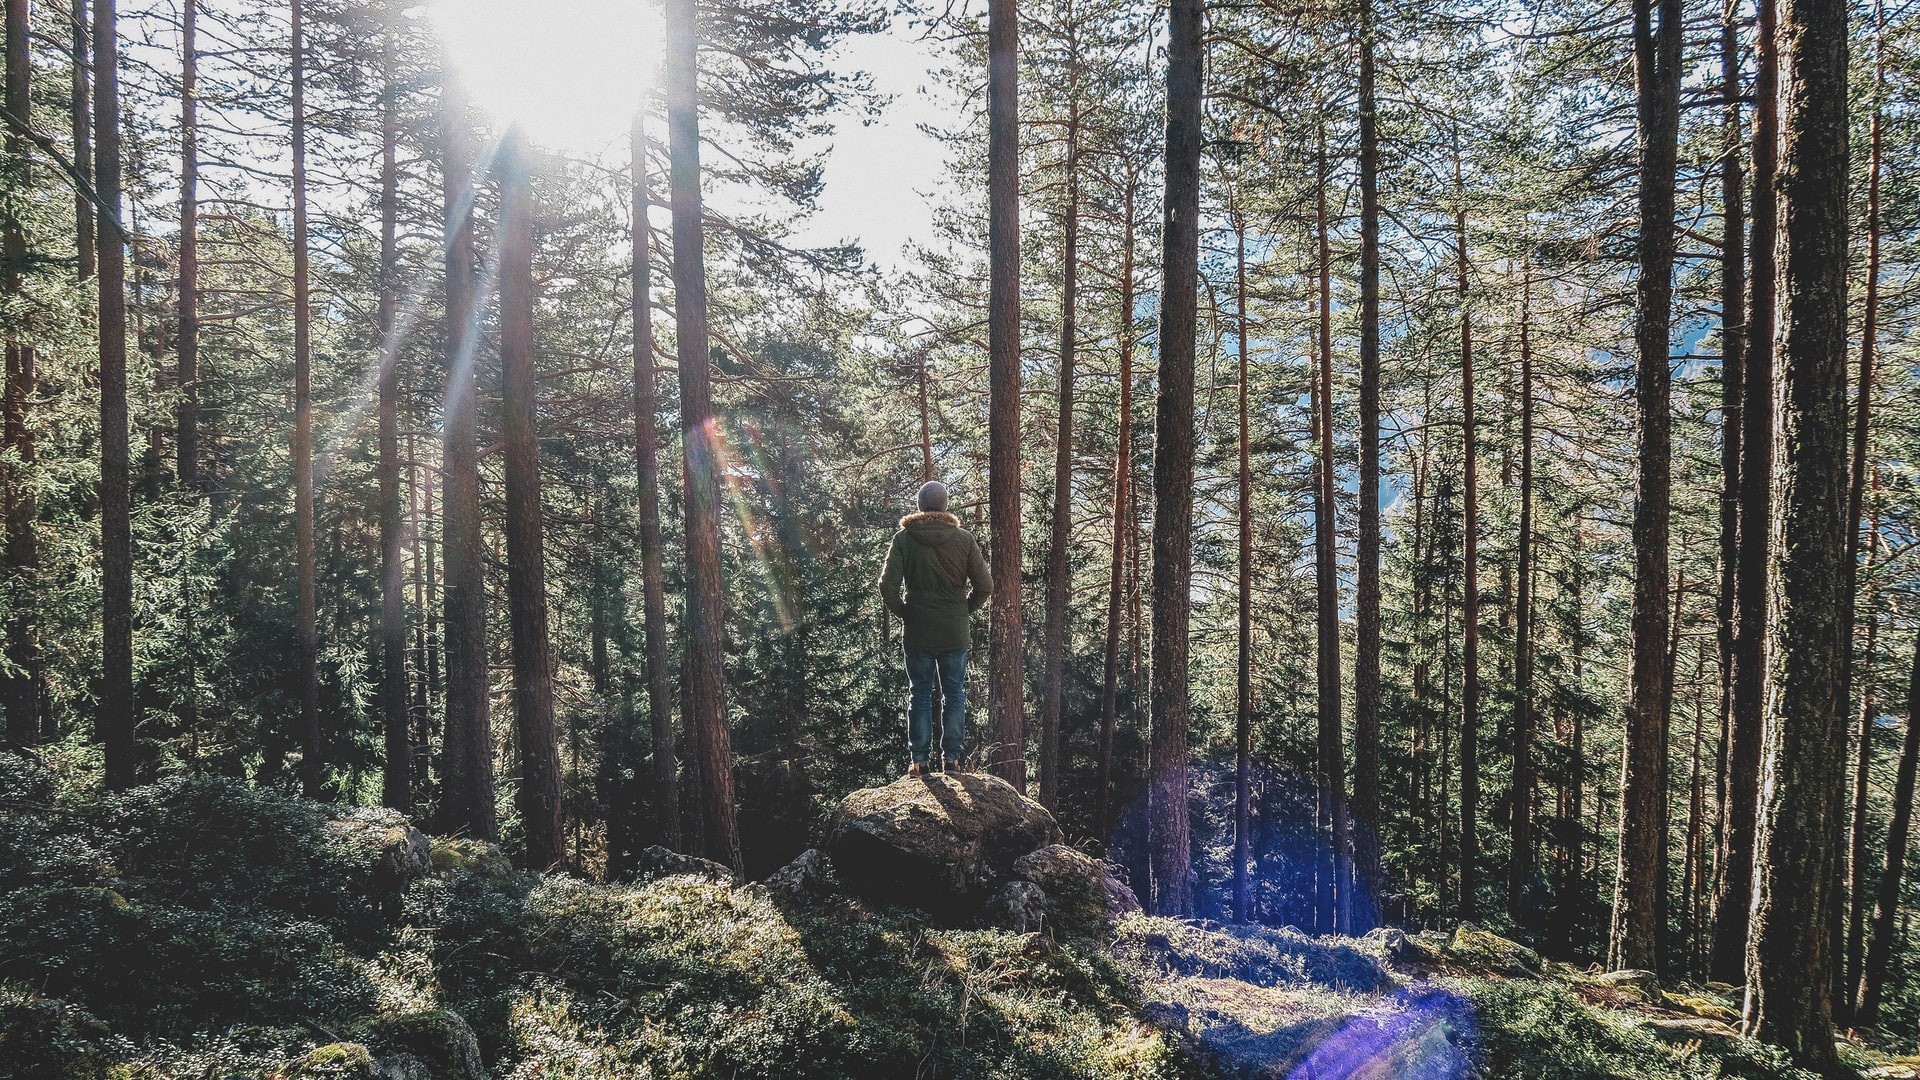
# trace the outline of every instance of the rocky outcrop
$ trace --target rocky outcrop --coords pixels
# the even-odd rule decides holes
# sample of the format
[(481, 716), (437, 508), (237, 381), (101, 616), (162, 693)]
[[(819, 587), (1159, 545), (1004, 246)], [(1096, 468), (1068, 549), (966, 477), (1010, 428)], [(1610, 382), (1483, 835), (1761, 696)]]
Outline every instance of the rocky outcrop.
[(644, 884), (666, 877), (690, 875), (729, 885), (738, 884), (738, 877), (731, 869), (714, 861), (673, 851), (658, 845), (646, 847), (636, 855), (631, 881), (635, 884)]
[(777, 902), (794, 906), (805, 906), (818, 902), (831, 894), (833, 881), (832, 870), (823, 852), (818, 849), (808, 849), (769, 876), (758, 886)]
[(1013, 877), (1013, 864), (1023, 856), (1062, 840), (1060, 828), (1048, 811), (995, 776), (967, 773), (907, 778), (886, 786), (856, 791), (842, 800), (834, 816), (826, 850), (844, 887), (866, 900), (922, 908), (943, 917), (964, 917), (976, 911), (997, 886)]

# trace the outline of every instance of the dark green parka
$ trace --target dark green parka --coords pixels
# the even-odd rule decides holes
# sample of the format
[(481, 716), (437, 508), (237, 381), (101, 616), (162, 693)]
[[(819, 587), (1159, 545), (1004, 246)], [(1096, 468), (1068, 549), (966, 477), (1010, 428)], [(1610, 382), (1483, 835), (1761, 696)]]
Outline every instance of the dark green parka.
[(970, 613), (984, 605), (991, 595), (991, 576), (977, 539), (959, 526), (958, 518), (947, 512), (921, 512), (904, 517), (891, 543), (880, 582), (881, 595), (888, 608), (904, 621), (906, 649), (919, 652), (945, 652), (963, 648), (970, 643)]

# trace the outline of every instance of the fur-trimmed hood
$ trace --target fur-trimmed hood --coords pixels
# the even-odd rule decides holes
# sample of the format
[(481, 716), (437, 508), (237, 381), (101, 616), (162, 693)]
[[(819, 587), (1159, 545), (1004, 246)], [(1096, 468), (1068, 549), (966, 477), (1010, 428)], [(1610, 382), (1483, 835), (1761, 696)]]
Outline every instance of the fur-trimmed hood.
[(956, 516), (946, 511), (924, 511), (910, 514), (900, 519), (899, 527), (920, 544), (931, 547), (942, 546), (959, 534), (960, 524)]

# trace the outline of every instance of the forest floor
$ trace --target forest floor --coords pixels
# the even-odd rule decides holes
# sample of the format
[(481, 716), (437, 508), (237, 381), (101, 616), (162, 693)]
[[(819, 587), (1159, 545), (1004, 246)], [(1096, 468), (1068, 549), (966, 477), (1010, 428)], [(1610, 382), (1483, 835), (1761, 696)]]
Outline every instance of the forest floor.
[[(94, 801), (66, 798), (47, 772), (0, 762), (0, 1080), (329, 1077), (339, 1080), (471, 1080), (475, 1077), (1167, 1077), (1268, 1077), (1304, 1080), (1629, 1077), (1638, 1080), (1801, 1077), (1773, 1052), (1736, 1034), (1727, 998), (1543, 963), (1530, 950), (1469, 926), (1444, 934), (1317, 938), (1291, 931), (1129, 915), (1095, 938), (938, 927), (917, 911), (864, 906), (817, 874), (742, 885), (696, 870), (627, 886), (516, 871), (489, 845), (422, 837), (389, 810), (343, 810), (212, 778), (177, 780)], [(1885, 1056), (1849, 1048), (1853, 1063), (1884, 1076), (1913, 1075)]]

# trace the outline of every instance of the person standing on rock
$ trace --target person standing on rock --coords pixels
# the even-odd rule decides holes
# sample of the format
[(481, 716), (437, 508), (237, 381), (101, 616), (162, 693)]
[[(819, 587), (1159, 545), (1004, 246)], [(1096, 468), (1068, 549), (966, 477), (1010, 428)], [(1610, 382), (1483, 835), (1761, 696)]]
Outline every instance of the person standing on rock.
[(941, 741), (942, 765), (947, 773), (962, 771), (965, 742), (965, 678), (971, 632), (971, 614), (987, 603), (992, 591), (991, 577), (979, 543), (948, 510), (949, 490), (940, 481), (928, 481), (917, 490), (918, 511), (903, 518), (891, 544), (880, 580), (882, 600), (904, 623), (904, 657), (910, 686), (908, 737), (910, 754), (909, 777), (928, 773), (933, 746), (933, 693), (937, 681), (944, 701)]

